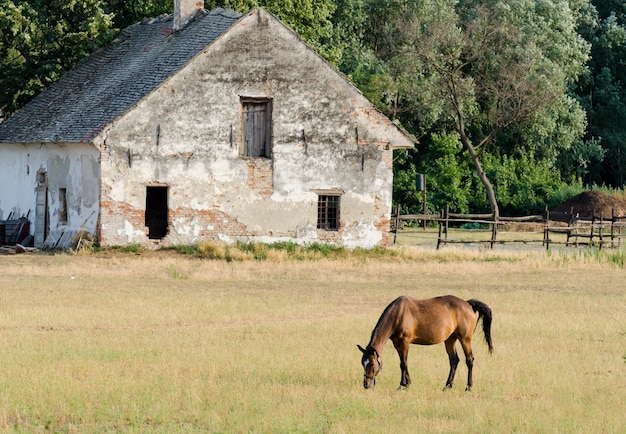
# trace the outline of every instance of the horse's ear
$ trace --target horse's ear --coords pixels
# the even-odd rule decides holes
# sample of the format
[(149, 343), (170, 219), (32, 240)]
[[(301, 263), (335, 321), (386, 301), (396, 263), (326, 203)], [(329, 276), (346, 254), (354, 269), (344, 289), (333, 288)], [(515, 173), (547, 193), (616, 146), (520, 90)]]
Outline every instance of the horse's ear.
[(363, 353), (365, 353), (365, 349), (364, 349), (359, 345), (357, 344), (358, 349)]

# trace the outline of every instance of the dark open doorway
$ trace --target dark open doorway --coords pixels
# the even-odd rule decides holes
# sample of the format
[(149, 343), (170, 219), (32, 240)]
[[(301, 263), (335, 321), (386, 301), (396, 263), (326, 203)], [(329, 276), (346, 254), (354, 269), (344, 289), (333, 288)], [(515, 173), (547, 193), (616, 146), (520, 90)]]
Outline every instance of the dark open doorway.
[(145, 224), (149, 230), (148, 235), (149, 239), (162, 239), (167, 235), (168, 229), (168, 187), (156, 186), (147, 186), (146, 199)]

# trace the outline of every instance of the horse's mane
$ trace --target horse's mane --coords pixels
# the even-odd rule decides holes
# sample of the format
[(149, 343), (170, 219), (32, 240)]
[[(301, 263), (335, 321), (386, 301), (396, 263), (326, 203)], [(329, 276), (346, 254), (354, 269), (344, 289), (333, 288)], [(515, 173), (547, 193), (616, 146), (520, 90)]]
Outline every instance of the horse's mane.
[(387, 323), (389, 319), (388, 315), (391, 310), (400, 300), (405, 298), (401, 296), (392, 301), (384, 310), (377, 322), (377, 323), (372, 332), (369, 345), (368, 346), (372, 345), (377, 334), (380, 328)]

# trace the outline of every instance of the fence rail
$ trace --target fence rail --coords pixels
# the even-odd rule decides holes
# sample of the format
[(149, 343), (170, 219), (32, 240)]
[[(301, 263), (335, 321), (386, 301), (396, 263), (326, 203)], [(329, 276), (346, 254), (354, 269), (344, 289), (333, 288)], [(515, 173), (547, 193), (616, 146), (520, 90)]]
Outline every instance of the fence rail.
[[(610, 218), (606, 218), (601, 214), (582, 217), (574, 213), (572, 208), (569, 213), (552, 212), (546, 209), (542, 215), (534, 215), (515, 217), (500, 217), (496, 220), (492, 214), (458, 214), (449, 212), (449, 206), (437, 214), (416, 214), (400, 215), (398, 206), (392, 216), (392, 225), (393, 243), (396, 243), (398, 234), (417, 233), (419, 229), (413, 230), (407, 229), (407, 223), (418, 220), (425, 231), (428, 222), (434, 222), (438, 225), (437, 244), (437, 250), (442, 245), (450, 243), (488, 243), (491, 249), (497, 243), (540, 243), (548, 249), (552, 245), (578, 246), (582, 245), (603, 247), (607, 246), (612, 248), (619, 246), (626, 236), (623, 229), (626, 228), (626, 216), (617, 215), (613, 209)], [(474, 239), (470, 240), (451, 237), (452, 227), (466, 227), (475, 225), (488, 228), (472, 231), (476, 233), (490, 233), (490, 237), (485, 239)], [(509, 237), (498, 239), (502, 229), (514, 223), (519, 228), (515, 232), (519, 238), (513, 239)], [(541, 238), (523, 238), (524, 234), (541, 234)]]

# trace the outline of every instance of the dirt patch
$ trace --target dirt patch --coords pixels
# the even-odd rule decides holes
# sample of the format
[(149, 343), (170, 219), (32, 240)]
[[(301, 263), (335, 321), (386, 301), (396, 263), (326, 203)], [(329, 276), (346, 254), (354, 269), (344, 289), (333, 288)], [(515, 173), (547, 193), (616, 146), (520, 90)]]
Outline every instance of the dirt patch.
[(586, 191), (566, 201), (551, 211), (557, 213), (563, 213), (569, 215), (572, 210), (574, 216), (578, 215), (579, 218), (591, 218), (593, 214), (597, 218), (603, 217), (606, 219), (610, 219), (614, 210), (615, 216), (626, 216), (626, 199), (610, 195), (606, 193), (598, 191)]

